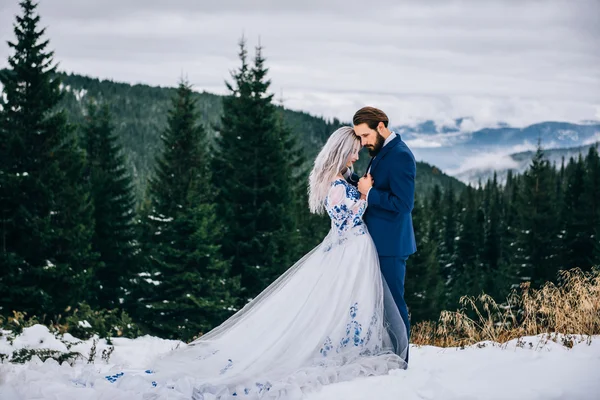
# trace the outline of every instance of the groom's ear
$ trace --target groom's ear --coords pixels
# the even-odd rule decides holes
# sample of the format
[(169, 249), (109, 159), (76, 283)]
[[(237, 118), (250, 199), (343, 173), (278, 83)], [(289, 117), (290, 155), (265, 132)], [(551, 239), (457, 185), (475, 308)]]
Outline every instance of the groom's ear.
[(384, 123), (383, 122), (379, 122), (377, 126), (377, 132), (381, 133), (382, 131), (385, 127)]

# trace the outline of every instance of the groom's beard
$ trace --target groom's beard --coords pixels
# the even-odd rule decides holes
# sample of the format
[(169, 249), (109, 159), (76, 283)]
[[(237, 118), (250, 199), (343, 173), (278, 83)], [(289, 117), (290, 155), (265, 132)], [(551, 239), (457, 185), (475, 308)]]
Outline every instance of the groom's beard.
[(379, 153), (383, 146), (385, 142), (385, 138), (377, 132), (377, 134), (376, 143), (371, 147), (367, 147), (370, 157), (374, 157)]

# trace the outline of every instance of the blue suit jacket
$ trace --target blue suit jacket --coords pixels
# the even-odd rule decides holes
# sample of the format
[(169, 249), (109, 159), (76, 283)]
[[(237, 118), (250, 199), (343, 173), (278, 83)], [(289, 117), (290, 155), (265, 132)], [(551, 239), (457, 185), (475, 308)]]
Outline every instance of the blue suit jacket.
[[(407, 256), (416, 252), (416, 244), (411, 214), (414, 204), (416, 165), (413, 154), (397, 133), (395, 138), (382, 148), (371, 164), (371, 174), (374, 180), (374, 186), (370, 191), (368, 197), (368, 205), (364, 218), (366, 224), (375, 244), (379, 256)], [(353, 175), (352, 180), (357, 182), (357, 176)]]

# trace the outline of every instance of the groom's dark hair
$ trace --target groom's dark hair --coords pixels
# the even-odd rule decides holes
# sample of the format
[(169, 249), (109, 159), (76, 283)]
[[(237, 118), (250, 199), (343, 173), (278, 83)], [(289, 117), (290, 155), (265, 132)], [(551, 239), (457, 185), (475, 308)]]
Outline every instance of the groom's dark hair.
[(366, 123), (369, 128), (375, 130), (381, 121), (387, 129), (389, 120), (386, 114), (382, 110), (372, 107), (367, 106), (362, 108), (355, 113), (353, 119), (353, 125), (356, 126), (361, 124)]

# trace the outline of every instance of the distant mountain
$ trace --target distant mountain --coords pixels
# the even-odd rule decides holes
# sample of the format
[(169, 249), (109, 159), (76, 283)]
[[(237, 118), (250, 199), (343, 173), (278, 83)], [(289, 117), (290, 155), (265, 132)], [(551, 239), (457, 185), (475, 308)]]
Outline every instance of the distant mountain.
[(517, 144), (525, 140), (536, 142), (540, 138), (549, 143), (555, 140), (558, 145), (553, 147), (566, 147), (559, 145), (588, 140), (600, 133), (600, 121), (586, 121), (579, 124), (549, 121), (533, 124), (523, 128), (512, 127), (505, 123), (499, 122), (493, 127), (478, 128), (475, 122), (469, 118), (454, 119), (451, 123), (441, 125), (431, 120), (424, 121), (413, 125), (400, 125), (392, 128), (408, 140), (419, 138), (435, 137), (442, 138), (446, 136), (460, 138), (462, 144), (475, 146), (500, 143), (505, 144)]
[[(120, 83), (72, 74), (61, 74), (62, 86), (64, 94), (62, 105), (68, 113), (70, 120), (76, 124), (83, 123), (85, 115), (86, 102), (93, 100), (107, 102), (114, 116), (114, 126), (124, 148), (129, 167), (134, 179), (138, 200), (142, 199), (148, 179), (153, 170), (155, 159), (161, 148), (160, 135), (166, 125), (167, 111), (171, 105), (171, 99), (175, 94), (175, 88), (163, 87), (153, 87), (147, 85)], [(307, 162), (311, 162), (332, 132), (340, 126), (344, 124), (336, 119), (329, 121), (308, 114), (279, 107), (285, 122), (295, 135), (305, 155)], [(218, 127), (222, 110), (221, 96), (205, 92), (198, 92), (196, 98), (203, 123), (210, 135), (214, 135)], [(439, 184), (442, 188), (452, 181), (458, 189), (464, 185), (458, 181), (440, 172), (437, 168), (427, 164), (419, 164), (416, 185), (418, 193), (425, 193), (432, 189), (435, 184)], [(368, 157), (362, 157), (364, 162)]]
[(506, 128), (485, 129), (474, 132), (468, 142), (468, 146), (482, 146), (492, 144), (500, 143), (505, 146), (518, 145), (526, 141), (534, 143), (541, 139), (545, 147), (550, 148), (565, 148), (575, 146), (579, 146), (591, 140), (600, 140), (598, 136), (600, 132), (600, 124), (586, 124), (586, 125), (561, 122), (543, 122), (523, 128)]
[(438, 125), (432, 121), (427, 121), (411, 126), (398, 126), (394, 128), (409, 145), (418, 160), (432, 163), (454, 176), (463, 175), (463, 179), (471, 169), (506, 169), (503, 165), (498, 166), (498, 159), (507, 157), (511, 154), (534, 149), (539, 139), (545, 149), (567, 148), (584, 146), (600, 141), (600, 121), (587, 121), (577, 124), (572, 123), (547, 121), (520, 128), (511, 127), (504, 123), (498, 123), (496, 127), (490, 127), (479, 129), (474, 121), (468, 118), (462, 118), (443, 125)]
[[(484, 183), (496, 173), (498, 181), (504, 183), (509, 169), (519, 174), (528, 168), (535, 153), (534, 151), (526, 151), (507, 155), (508, 163), (512, 162), (516, 167), (512, 168), (494, 169), (490, 168), (480, 169), (476, 168), (468, 170), (454, 176), (465, 183), (469, 183), (476, 185), (480, 182)], [(567, 163), (570, 158), (576, 158), (581, 154), (584, 158), (591, 147), (594, 146), (598, 147), (600, 142), (592, 144), (568, 148), (554, 149), (549, 149), (544, 151), (546, 159), (552, 164), (560, 166), (563, 160)]]

